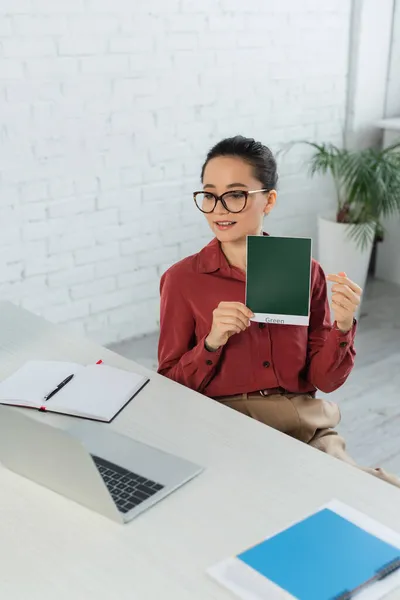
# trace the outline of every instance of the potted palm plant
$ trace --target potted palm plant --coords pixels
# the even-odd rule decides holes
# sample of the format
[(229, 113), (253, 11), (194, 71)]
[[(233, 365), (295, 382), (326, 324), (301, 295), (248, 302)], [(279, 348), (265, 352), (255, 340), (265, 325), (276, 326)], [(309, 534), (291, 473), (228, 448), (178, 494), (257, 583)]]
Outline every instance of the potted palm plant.
[(345, 269), (348, 276), (358, 283), (363, 288), (365, 284), (373, 246), (384, 235), (383, 220), (400, 214), (400, 142), (383, 149), (370, 148), (356, 151), (339, 148), (332, 144), (320, 144), (303, 141), (314, 150), (308, 162), (310, 175), (321, 174), (328, 174), (332, 177), (336, 193), (336, 210), (334, 214), (318, 217), (318, 235), (319, 261), (326, 272), (338, 272)]

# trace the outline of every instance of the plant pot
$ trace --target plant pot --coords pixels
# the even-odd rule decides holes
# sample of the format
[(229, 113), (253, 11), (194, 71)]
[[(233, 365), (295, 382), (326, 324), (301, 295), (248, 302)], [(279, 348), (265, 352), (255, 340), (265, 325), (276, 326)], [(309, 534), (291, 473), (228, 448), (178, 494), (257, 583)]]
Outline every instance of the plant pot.
[[(373, 243), (372, 239), (362, 250), (356, 241), (349, 237), (349, 229), (355, 226), (336, 222), (333, 218), (319, 217), (318, 222), (318, 259), (326, 274), (344, 271), (350, 279), (356, 283), (363, 289), (365, 288)], [(355, 317), (359, 318), (360, 312), (360, 306)]]

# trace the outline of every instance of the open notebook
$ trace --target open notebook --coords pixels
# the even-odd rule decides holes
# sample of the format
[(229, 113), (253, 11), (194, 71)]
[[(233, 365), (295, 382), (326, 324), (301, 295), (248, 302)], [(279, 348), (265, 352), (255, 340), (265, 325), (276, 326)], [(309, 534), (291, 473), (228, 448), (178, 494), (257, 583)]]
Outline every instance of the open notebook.
[[(85, 366), (79, 364), (59, 361), (28, 361), (12, 375), (0, 383), (0, 404), (5, 404), (36, 409), (106, 422), (110, 422), (124, 407), (150, 380), (146, 377), (132, 372), (119, 369), (102, 364), (96, 364)], [(48, 399), (46, 399), (56, 388), (73, 374), (73, 378)]]

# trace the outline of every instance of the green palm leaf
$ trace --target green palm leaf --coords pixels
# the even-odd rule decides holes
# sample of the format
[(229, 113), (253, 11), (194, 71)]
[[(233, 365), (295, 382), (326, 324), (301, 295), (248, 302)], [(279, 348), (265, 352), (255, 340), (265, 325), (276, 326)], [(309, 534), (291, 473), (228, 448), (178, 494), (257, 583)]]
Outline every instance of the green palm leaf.
[(390, 217), (400, 213), (400, 142), (381, 150), (370, 148), (358, 151), (353, 151), (339, 148), (332, 144), (319, 144), (312, 142), (302, 141), (297, 143), (305, 144), (314, 150), (308, 162), (310, 176), (328, 174), (333, 178), (337, 195), (337, 222), (350, 223), (349, 235), (359, 245), (363, 247), (374, 238), (377, 232), (382, 233), (382, 219)]

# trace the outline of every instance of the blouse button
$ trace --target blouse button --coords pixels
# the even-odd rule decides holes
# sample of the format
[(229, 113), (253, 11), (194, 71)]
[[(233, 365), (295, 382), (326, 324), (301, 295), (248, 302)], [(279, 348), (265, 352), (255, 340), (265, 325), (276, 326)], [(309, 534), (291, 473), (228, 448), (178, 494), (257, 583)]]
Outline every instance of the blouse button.
[(263, 364), (264, 367), (266, 368), (270, 367), (270, 362), (268, 361), (264, 361)]

